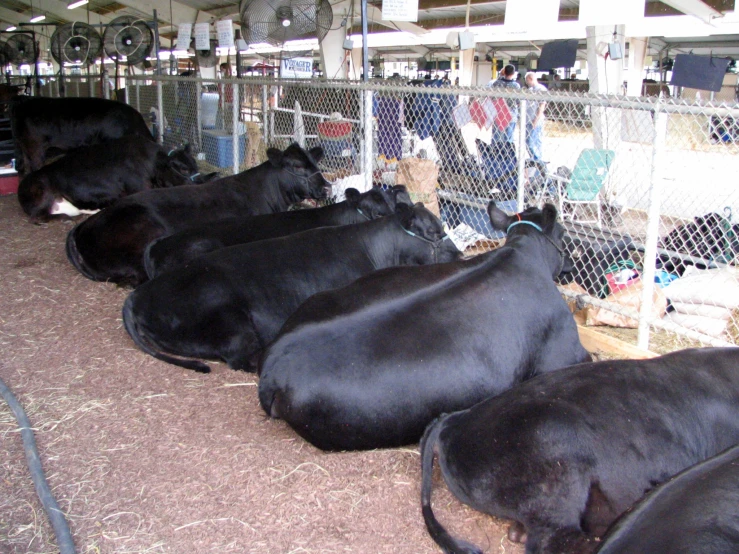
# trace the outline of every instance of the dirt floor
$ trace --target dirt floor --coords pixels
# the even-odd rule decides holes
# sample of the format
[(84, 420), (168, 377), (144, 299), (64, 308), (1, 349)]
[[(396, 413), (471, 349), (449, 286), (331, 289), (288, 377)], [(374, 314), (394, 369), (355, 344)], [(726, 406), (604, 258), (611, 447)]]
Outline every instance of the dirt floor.
[[(268, 420), (257, 403), (256, 377), (215, 363), (213, 373), (204, 375), (160, 362), (136, 349), (123, 328), (119, 311), (128, 291), (110, 284), (88, 281), (67, 262), (63, 244), (73, 222), (56, 221), (39, 227), (26, 220), (14, 196), (0, 197), (0, 374), (25, 407), (34, 427), (46, 475), (62, 509), (67, 514), (79, 553), (346, 553), (420, 554), (441, 552), (426, 534), (420, 511), (420, 465), (417, 447), (359, 453), (322, 453), (299, 438), (283, 422)], [(37, 499), (27, 469), (17, 424), (0, 398), (0, 554), (57, 552), (53, 534)], [(438, 518), (456, 535), (479, 545), (486, 553), (522, 553), (524, 549), (503, 538), (508, 525), (461, 505), (442, 485), (437, 471), (433, 501)]]

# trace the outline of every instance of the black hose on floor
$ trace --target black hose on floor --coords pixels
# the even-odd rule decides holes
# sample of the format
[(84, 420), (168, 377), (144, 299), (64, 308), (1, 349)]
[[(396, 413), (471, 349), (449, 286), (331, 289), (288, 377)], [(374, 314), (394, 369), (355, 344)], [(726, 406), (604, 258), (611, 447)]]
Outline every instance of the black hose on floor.
[(75, 554), (76, 552), (73, 539), (65, 517), (52, 494), (44, 474), (30, 422), (24, 410), (12, 392), (0, 378), (0, 393), (7, 403), (14, 415), (20, 427), (26, 459), (37, 494), (45, 511), (52, 525), (61, 554)]

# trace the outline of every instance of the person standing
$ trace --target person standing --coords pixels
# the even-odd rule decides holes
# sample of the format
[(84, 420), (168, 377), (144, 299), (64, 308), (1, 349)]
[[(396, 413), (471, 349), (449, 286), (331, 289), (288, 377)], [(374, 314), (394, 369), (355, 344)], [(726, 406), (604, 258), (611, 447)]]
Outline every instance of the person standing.
[[(526, 145), (530, 156), (534, 161), (542, 162), (543, 132), (545, 117), (546, 102), (530, 100), (527, 103), (527, 112)], [(535, 72), (528, 72), (525, 76), (525, 83), (529, 92), (542, 93), (547, 92), (547, 88), (538, 81)]]
[[(503, 69), (496, 80), (492, 80), (488, 83), (488, 87), (493, 88), (506, 88), (512, 91), (518, 91), (522, 89), (516, 79), (516, 69), (512, 64), (508, 64)], [(501, 139), (508, 142), (514, 142), (514, 135), (518, 113), (518, 102), (514, 99), (507, 99), (506, 103), (509, 109), (511, 119), (507, 126)]]

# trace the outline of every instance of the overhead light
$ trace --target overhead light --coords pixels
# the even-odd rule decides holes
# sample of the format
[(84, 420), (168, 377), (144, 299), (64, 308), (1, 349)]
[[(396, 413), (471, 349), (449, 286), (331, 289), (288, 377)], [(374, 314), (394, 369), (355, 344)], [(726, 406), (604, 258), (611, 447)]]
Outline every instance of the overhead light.
[(42, 15), (35, 16), (30, 19), (31, 24), (32, 23), (36, 23), (41, 21), (45, 19), (46, 17), (46, 16), (42, 14)]
[(90, 0), (71, 0), (67, 7), (69, 9), (74, 9), (83, 5), (87, 4)]
[(290, 19), (285, 19), (282, 21), (282, 25), (285, 27), (289, 27), (291, 24), (291, 23)]
[(6, 29), (6, 32), (14, 31), (18, 28), (15, 26), (11, 26)]

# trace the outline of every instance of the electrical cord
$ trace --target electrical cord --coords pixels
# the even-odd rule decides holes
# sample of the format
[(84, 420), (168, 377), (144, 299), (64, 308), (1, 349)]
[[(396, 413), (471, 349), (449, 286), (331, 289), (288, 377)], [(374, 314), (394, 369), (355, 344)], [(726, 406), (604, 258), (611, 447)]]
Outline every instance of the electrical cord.
[(65, 517), (54, 497), (46, 480), (37, 448), (31, 424), (23, 408), (14, 395), (2, 379), (0, 379), (0, 394), (4, 398), (15, 417), (20, 428), (27, 462), (38, 497), (52, 525), (61, 554), (76, 554), (74, 543), (70, 530)]

